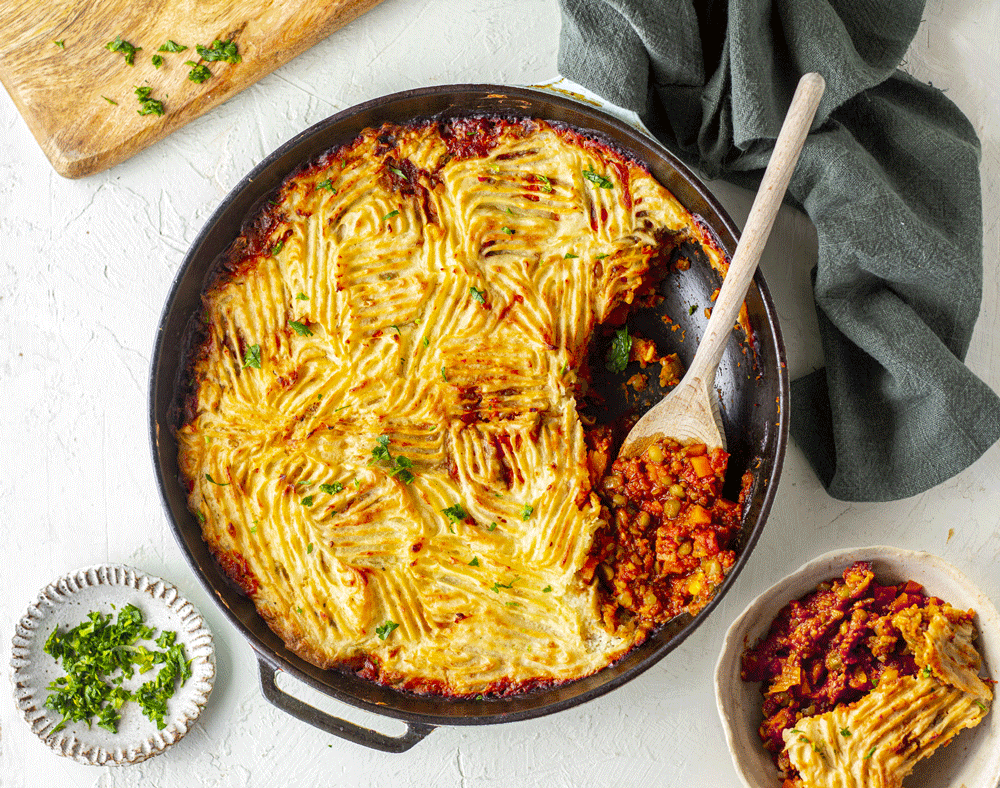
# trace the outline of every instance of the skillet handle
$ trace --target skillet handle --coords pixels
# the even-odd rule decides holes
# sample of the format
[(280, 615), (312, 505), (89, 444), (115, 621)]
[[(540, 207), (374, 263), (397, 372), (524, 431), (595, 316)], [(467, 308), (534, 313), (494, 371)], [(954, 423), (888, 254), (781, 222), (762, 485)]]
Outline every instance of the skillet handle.
[(348, 741), (370, 748), (391, 753), (402, 753), (413, 747), (434, 730), (435, 726), (419, 723), (407, 722), (407, 732), (400, 737), (389, 736), (335, 717), (311, 706), (281, 690), (275, 682), (276, 670), (262, 660), (258, 659), (261, 690), (266, 700), (283, 711), (311, 725)]

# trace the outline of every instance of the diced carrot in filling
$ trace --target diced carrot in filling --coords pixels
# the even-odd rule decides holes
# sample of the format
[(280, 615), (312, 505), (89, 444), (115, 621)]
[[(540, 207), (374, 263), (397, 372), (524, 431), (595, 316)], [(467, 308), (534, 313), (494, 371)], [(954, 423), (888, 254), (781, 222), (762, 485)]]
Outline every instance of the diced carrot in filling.
[(688, 522), (693, 525), (705, 525), (711, 523), (712, 519), (710, 512), (700, 505), (693, 505), (689, 511), (688, 518)]
[(709, 459), (706, 455), (698, 455), (690, 458), (691, 466), (699, 478), (704, 478), (713, 475), (714, 472), (711, 466)]

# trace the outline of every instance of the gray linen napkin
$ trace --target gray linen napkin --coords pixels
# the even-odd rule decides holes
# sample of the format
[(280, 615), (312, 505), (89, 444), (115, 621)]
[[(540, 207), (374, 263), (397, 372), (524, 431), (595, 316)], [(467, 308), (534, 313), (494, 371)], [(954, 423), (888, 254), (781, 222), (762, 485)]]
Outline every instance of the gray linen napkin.
[(980, 306), (982, 285), (982, 226), (978, 139), (965, 116), (938, 90), (918, 82), (896, 69), (919, 25), (924, 3), (916, 0), (659, 0), (560, 0), (563, 14), (558, 69), (566, 77), (638, 115), (666, 147), (705, 174), (756, 189), (797, 80), (804, 72), (819, 71), (828, 87), (789, 189), (790, 198), (810, 216), (818, 232), (819, 253), (813, 281), (826, 367), (792, 383), (791, 432), (831, 496), (846, 500), (892, 500), (920, 493), (966, 468), (1000, 437), (1000, 398), (963, 364)]

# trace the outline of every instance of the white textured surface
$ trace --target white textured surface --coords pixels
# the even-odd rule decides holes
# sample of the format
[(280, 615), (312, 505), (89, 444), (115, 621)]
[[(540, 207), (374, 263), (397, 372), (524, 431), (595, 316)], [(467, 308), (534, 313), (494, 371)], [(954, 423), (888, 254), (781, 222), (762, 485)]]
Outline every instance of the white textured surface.
[[(846, 504), (827, 497), (796, 446), (791, 443), (777, 500), (762, 541), (732, 592), (690, 640), (641, 677), (598, 700), (556, 715), (500, 726), (438, 729), (405, 755), (386, 755), (340, 741), (276, 711), (260, 697), (252, 652), (193, 577), (167, 526), (154, 483), (147, 442), (146, 387), (149, 358), (162, 303), (185, 251), (220, 199), (267, 153), (305, 127), (355, 103), (410, 87), (459, 82), (538, 83), (554, 77), (560, 17), (555, 0), (485, 0), (474, 8), (458, 0), (389, 0), (225, 105), (119, 167), (81, 181), (65, 181), (51, 170), (6, 94), (0, 96), (0, 551), (0, 641), (8, 652), (15, 621), (42, 586), (69, 570), (106, 561), (127, 563), (170, 580), (202, 611), (216, 637), (218, 676), (210, 703), (189, 735), (162, 756), (130, 767), (86, 767), (51, 754), (19, 717), (9, 689), (0, 692), (0, 787), (140, 786), (457, 785), (483, 786), (738, 785), (714, 706), (711, 672), (726, 628), (750, 598), (805, 561), (829, 549), (857, 544), (888, 544), (936, 553), (955, 565), (996, 602), (1000, 599), (1000, 445), (958, 477), (921, 496), (890, 504)], [(986, 273), (983, 307), (967, 363), (995, 389), (1000, 389), (1000, 121), (1000, 6), (990, 0), (930, 1), (906, 66), (912, 74), (941, 88), (968, 114), (982, 139)], [(783, 208), (762, 264), (781, 316), (793, 377), (822, 363), (807, 274), (815, 261), (815, 235), (807, 218)], [(713, 187), (739, 223), (746, 218), (751, 196), (721, 183)], [(323, 698), (322, 705), (392, 733), (402, 727)]]

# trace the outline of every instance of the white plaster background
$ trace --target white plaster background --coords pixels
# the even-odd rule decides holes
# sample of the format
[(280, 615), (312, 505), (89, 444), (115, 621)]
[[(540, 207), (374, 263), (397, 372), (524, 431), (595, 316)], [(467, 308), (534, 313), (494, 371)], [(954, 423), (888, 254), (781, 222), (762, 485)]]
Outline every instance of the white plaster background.
[[(373, 752), (324, 734), (272, 708), (260, 695), (252, 653), (192, 575), (167, 526), (154, 481), (148, 447), (146, 402), (149, 359), (162, 304), (188, 246), (220, 200), (260, 159), (297, 132), (341, 109), (378, 96), (418, 86), (466, 82), (533, 84), (554, 78), (560, 20), (555, 0), (484, 0), (472, 8), (460, 0), (389, 0), (207, 116), (113, 170), (75, 182), (54, 174), (6, 94), (0, 95), (0, 639), (7, 656), (14, 624), (42, 586), (71, 569), (104, 561), (125, 562), (172, 581), (201, 608), (217, 637), (219, 676), (210, 704), (190, 735), (165, 754), (133, 767), (85, 767), (52, 754), (21, 722), (8, 688), (0, 692), (0, 787), (173, 786), (425, 785), (512, 786), (667, 785), (738, 786), (713, 701), (711, 675), (725, 629), (750, 598), (811, 557), (834, 547), (879, 543), (934, 552), (958, 566), (993, 599), (1000, 600), (1000, 445), (956, 478), (920, 496), (891, 504), (851, 505), (827, 497), (795, 444), (790, 445), (777, 500), (761, 543), (732, 591), (705, 624), (677, 650), (632, 683), (586, 705), (532, 721), (495, 726), (439, 728), (405, 755)], [(1000, 391), (1000, 45), (1000, 4), (986, 0), (931, 0), (905, 66), (914, 76), (943, 88), (970, 118), (982, 139), (986, 272), (983, 305), (967, 364)], [(815, 235), (807, 218), (785, 207), (762, 265), (781, 317), (793, 377), (822, 363), (807, 274), (815, 261)], [(394, 734), (402, 726), (303, 691), (323, 707)], [(718, 182), (712, 186), (739, 224), (746, 218), (751, 195)]]

